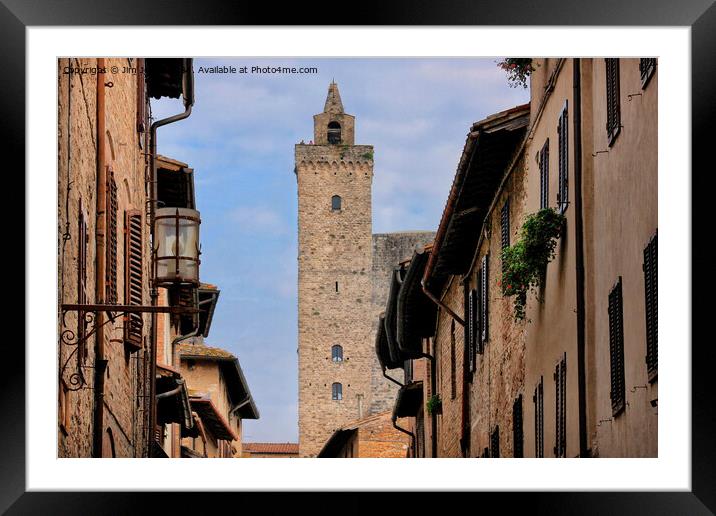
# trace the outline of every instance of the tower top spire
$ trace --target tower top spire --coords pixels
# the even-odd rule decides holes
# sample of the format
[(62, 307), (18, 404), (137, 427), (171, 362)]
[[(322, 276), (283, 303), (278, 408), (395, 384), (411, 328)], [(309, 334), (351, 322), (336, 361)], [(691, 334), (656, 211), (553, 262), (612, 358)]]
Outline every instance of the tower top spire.
[(324, 108), (324, 113), (332, 113), (339, 114), (344, 113), (344, 109), (338, 88), (338, 84), (333, 79), (329, 86), (328, 92)]

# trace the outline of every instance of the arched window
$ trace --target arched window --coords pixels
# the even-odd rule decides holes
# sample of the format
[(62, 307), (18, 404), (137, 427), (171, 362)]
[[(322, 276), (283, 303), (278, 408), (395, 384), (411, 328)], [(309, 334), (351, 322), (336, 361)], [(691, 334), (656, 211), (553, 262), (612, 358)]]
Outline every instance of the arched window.
[(341, 208), (342, 204), (342, 200), (340, 196), (336, 195), (335, 194), (332, 198), (332, 210), (335, 211), (339, 211), (343, 208)]
[(333, 121), (328, 124), (327, 138), (329, 144), (341, 144), (341, 125), (337, 122)]
[(332, 386), (332, 400), (342, 400), (342, 384), (340, 383), (333, 383)]
[(343, 360), (343, 350), (342, 346), (338, 345), (333, 345), (332, 348), (332, 361), (335, 362), (342, 362)]

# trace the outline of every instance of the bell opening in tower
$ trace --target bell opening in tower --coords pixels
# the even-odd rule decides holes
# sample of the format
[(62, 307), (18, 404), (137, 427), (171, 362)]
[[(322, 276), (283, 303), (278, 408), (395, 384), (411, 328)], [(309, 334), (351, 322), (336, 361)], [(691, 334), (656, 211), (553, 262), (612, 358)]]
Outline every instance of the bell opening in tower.
[(328, 124), (328, 128), (327, 137), (329, 144), (341, 144), (341, 125), (337, 122), (333, 121)]

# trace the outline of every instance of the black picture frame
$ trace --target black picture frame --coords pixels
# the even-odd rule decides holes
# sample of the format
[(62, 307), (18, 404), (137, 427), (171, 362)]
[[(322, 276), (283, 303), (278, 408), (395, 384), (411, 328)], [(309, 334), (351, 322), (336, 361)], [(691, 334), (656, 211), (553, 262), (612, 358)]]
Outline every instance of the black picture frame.
[[(2, 65), (2, 141), (7, 155), (13, 156), (25, 168), (25, 117), (26, 27), (41, 25), (279, 25), (283, 24), (418, 25), (554, 25), (691, 26), (692, 168), (703, 172), (673, 171), (692, 183), (692, 236), (702, 235), (702, 239), (692, 238), (691, 261), (692, 271), (709, 271), (714, 260), (705, 247), (710, 230), (697, 231), (696, 224), (710, 219), (698, 216), (697, 210), (710, 204), (698, 202), (696, 196), (706, 194), (713, 165), (709, 152), (716, 140), (714, 117), (716, 113), (716, 67), (712, 61), (716, 51), (716, 7), (712, 0), (648, 1), (601, 0), (541, 0), (537, 3), (518, 0), (462, 1), (399, 0), (388, 3), (368, 1), (354, 5), (349, 17), (339, 14), (332, 2), (297, 3), (235, 2), (227, 5), (217, 0), (157, 2), (130, 0), (100, 3), (96, 0), (0, 0), (0, 42)], [(716, 506), (716, 410), (710, 378), (715, 357), (713, 337), (705, 337), (692, 346), (692, 490), (688, 492), (621, 492), (477, 493), (483, 509), (501, 501), (511, 508), (521, 505), (536, 514), (715, 514)], [(120, 514), (146, 509), (161, 495), (162, 511), (203, 513), (209, 507), (221, 507), (228, 496), (245, 498), (248, 494), (225, 495), (212, 492), (211, 505), (191, 493), (139, 494), (59, 492), (51, 493), (25, 492), (25, 349), (6, 339), (4, 350), (5, 367), (0, 377), (0, 409), (4, 422), (0, 429), (3, 451), (0, 469), (0, 510), (9, 514)], [(692, 306), (692, 336), (704, 326), (711, 303), (699, 301), (709, 289), (707, 285), (692, 290)], [(363, 512), (375, 507), (360, 493), (342, 493), (341, 505)], [(396, 510), (420, 510), (424, 493), (391, 500)], [(688, 342), (664, 343), (688, 349)], [(272, 496), (269, 507), (283, 500)], [(253, 494), (257, 501), (267, 494)], [(336, 14), (334, 21), (327, 18), (332, 12)], [(293, 494), (301, 500), (306, 494)]]

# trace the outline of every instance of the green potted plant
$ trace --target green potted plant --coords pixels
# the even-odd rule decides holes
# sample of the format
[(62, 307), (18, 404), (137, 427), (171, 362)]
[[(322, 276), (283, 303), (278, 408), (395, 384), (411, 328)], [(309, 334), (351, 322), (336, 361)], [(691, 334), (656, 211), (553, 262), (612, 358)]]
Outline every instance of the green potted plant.
[(501, 283), (498, 283), (502, 290), (503, 295), (514, 296), (515, 319), (524, 319), (527, 299), (527, 294), (530, 289), (536, 292), (543, 282), (547, 264), (555, 257), (556, 240), (560, 237), (566, 220), (564, 216), (552, 208), (545, 208), (528, 216), (521, 229), (519, 242), (502, 250), (502, 261), (503, 265)]
[(442, 414), (442, 401), (439, 394), (435, 394), (429, 398), (426, 404), (426, 408), (429, 415), (435, 415)]
[(514, 88), (521, 86), (527, 89), (527, 79), (535, 69), (533, 66), (531, 58), (506, 58), (501, 61), (497, 62), (498, 67), (506, 71), (508, 75), (508, 82), (509, 86)]

